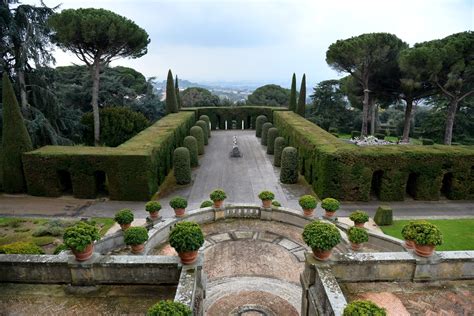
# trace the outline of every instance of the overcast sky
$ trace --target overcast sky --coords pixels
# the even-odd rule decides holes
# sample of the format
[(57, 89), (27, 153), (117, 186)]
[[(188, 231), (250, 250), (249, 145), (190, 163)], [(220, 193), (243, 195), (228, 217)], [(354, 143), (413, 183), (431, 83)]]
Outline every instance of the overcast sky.
[[(132, 20), (147, 31), (151, 39), (147, 55), (135, 60), (123, 59), (117, 61), (112, 65), (122, 65), (135, 68), (146, 76), (155, 76), (160, 80), (164, 79), (169, 68), (181, 78), (199, 82), (224, 81), (247, 81), (255, 83), (266, 83), (289, 84), (293, 72), (297, 73), (298, 81), (305, 72), (310, 85), (320, 81), (337, 77), (337, 73), (330, 69), (325, 62), (325, 54), (329, 45), (337, 40), (370, 32), (391, 32), (411, 45), (417, 42), (444, 37), (453, 33), (474, 29), (474, 0), (397, 0), (393, 1), (373, 0), (271, 0), (97, 0), (93, 1), (85, 0), (44, 0), (49, 7), (61, 4), (61, 9), (85, 7), (103, 8), (111, 10)], [(57, 52), (57, 66), (80, 62), (73, 54)], [(34, 0), (22, 0), (23, 3), (40, 3)]]

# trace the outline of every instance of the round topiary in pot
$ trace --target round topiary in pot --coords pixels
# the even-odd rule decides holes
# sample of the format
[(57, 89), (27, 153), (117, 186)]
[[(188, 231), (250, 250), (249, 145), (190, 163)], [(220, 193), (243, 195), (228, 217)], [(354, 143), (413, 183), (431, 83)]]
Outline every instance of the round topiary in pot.
[(125, 231), (125, 230), (129, 228), (134, 219), (134, 215), (131, 209), (123, 209), (121, 210), (115, 214), (114, 219), (121, 227), (121, 229)]
[(280, 181), (285, 184), (294, 184), (298, 182), (298, 153), (296, 148), (292, 147), (284, 147), (282, 154), (281, 162)]
[(131, 245), (132, 253), (137, 254), (142, 253), (144, 249), (144, 244), (148, 239), (148, 233), (146, 228), (144, 227), (132, 227), (128, 229), (127, 229), (124, 234), (124, 240), (125, 244), (130, 245)]
[(273, 162), (274, 166), (279, 167), (281, 166), (281, 160), (282, 152), (286, 145), (286, 140), (282, 137), (278, 137), (275, 139), (274, 146), (274, 160)]
[(192, 136), (186, 136), (183, 141), (183, 147), (186, 147), (189, 151), (190, 159), (190, 163), (192, 168), (197, 167), (199, 166), (198, 153), (198, 146), (196, 138)]
[(275, 140), (278, 136), (278, 129), (274, 127), (273, 127), (269, 129), (267, 133), (267, 154), (273, 155), (274, 153), (274, 148)]
[(177, 217), (183, 217), (185, 213), (185, 208), (186, 208), (188, 204), (186, 199), (182, 197), (178, 196), (173, 198), (172, 198), (169, 203), (172, 208), (174, 209), (176, 218)]
[(198, 120), (197, 122), (196, 120), (195, 126), (197, 126), (201, 127), (203, 131), (204, 143), (205, 145), (209, 145), (208, 144), (209, 127), (206, 122), (202, 120)]
[(386, 310), (377, 306), (376, 304), (370, 301), (366, 300), (357, 300), (350, 303), (344, 308), (343, 315), (344, 316), (364, 315), (371, 316), (386, 316)]
[(336, 246), (340, 242), (341, 236), (339, 231), (334, 224), (326, 223), (319, 221), (313, 221), (305, 226), (302, 236), (305, 243), (311, 248), (316, 259), (321, 260), (326, 260), (330, 257), (332, 248)]
[(303, 195), (305, 196), (301, 196), (299, 200), (299, 204), (302, 208), (305, 216), (312, 216), (315, 208), (317, 207), (317, 200), (314, 196), (308, 195)]
[(196, 261), (199, 248), (204, 244), (204, 236), (200, 227), (197, 223), (191, 222), (183, 221), (176, 224), (172, 229), (169, 236), (169, 241), (170, 245), (174, 248), (180, 257), (183, 264), (190, 264)]
[(368, 238), (369, 238), (367, 231), (365, 229), (358, 227), (351, 227), (348, 231), (347, 236), (348, 234), (349, 241), (351, 242), (351, 246), (353, 250), (359, 250), (364, 242), (368, 242)]
[(416, 223), (420, 223), (415, 221), (410, 221), (410, 222), (402, 227), (401, 234), (405, 241), (405, 247), (408, 249), (413, 249), (415, 246), (414, 240), (416, 236), (416, 231), (415, 227)]
[(207, 125), (208, 129), (208, 138), (212, 137), (211, 136), (211, 127), (210, 120), (209, 116), (205, 115), (201, 115), (199, 118), (199, 120), (205, 121)]
[(261, 191), (258, 196), (262, 201), (262, 207), (265, 208), (271, 208), (272, 202), (272, 201), (275, 197), (274, 193), (270, 191)]
[(359, 210), (355, 210), (357, 211), (352, 212), (349, 217), (354, 223), (356, 227), (364, 227), (364, 225), (367, 221), (368, 223), (369, 218), (368, 214), (366, 212)]
[(65, 229), (63, 237), (64, 244), (69, 247), (74, 254), (77, 261), (83, 261), (88, 260), (92, 256), (93, 252), (93, 242), (100, 239), (99, 229), (96, 227), (83, 221), (80, 221), (74, 225)]
[(204, 133), (202, 128), (198, 126), (193, 126), (190, 130), (190, 135), (194, 137), (197, 141), (198, 151), (198, 155), (203, 155), (205, 152), (204, 145)]
[(157, 201), (148, 201), (145, 206), (145, 210), (150, 214), (150, 218), (153, 219), (157, 219), (158, 217), (159, 211), (160, 211), (162, 207), (160, 203)]
[(177, 316), (192, 316), (192, 311), (189, 307), (182, 303), (169, 300), (163, 300), (150, 307), (147, 312), (146, 316), (170, 316), (168, 315)]
[(218, 209), (222, 207), (223, 203), (223, 202), (227, 197), (225, 191), (224, 191), (221, 189), (217, 189), (210, 193), (210, 198), (214, 203), (214, 208)]
[(273, 124), (269, 122), (267, 122), (263, 124), (262, 128), (262, 132), (261, 143), (263, 146), (267, 146), (267, 142), (268, 130), (273, 127)]
[(204, 201), (203, 201), (200, 206), (200, 208), (205, 208), (213, 206), (214, 203), (212, 201), (208, 200)]
[(421, 222), (413, 224), (416, 231), (415, 240), (414, 238), (415, 246), (415, 251), (417, 255), (424, 257), (430, 257), (434, 252), (435, 246), (441, 245), (443, 242), (443, 237), (441, 232), (436, 225), (426, 222)]
[(325, 216), (329, 218), (332, 218), (337, 210), (338, 210), (340, 206), (340, 202), (337, 200), (333, 198), (326, 198), (322, 200), (321, 207), (326, 211), (326, 215)]
[(263, 124), (269, 121), (266, 116), (262, 115), (261, 115), (256, 118), (256, 137), (260, 137), (259, 138), (262, 136), (262, 132)]
[(173, 166), (175, 179), (177, 184), (183, 185), (191, 183), (191, 174), (190, 155), (189, 150), (185, 147), (179, 147), (174, 150), (173, 157)]

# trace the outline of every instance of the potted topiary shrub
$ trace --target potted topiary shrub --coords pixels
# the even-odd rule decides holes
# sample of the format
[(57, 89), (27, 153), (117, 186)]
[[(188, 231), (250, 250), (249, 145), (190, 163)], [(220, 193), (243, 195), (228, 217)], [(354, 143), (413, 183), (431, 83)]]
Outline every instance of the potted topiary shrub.
[(75, 256), (77, 261), (85, 261), (89, 259), (92, 255), (94, 246), (93, 245), (94, 241), (99, 240), (100, 236), (98, 228), (94, 226), (83, 221), (81, 221), (76, 224), (70, 227), (66, 228), (63, 237), (64, 244), (69, 247)]
[(223, 203), (223, 202), (227, 197), (225, 192), (221, 189), (217, 189), (210, 193), (210, 198), (214, 203), (214, 208), (218, 209), (222, 207)]
[(338, 210), (340, 206), (340, 202), (337, 200), (333, 198), (326, 198), (322, 200), (321, 206), (326, 212), (325, 216), (329, 218), (332, 218), (337, 210)]
[(114, 220), (120, 225), (122, 230), (124, 231), (130, 227), (134, 219), (134, 215), (131, 209), (123, 209), (121, 210), (115, 214)]
[(365, 315), (376, 316), (387, 316), (385, 308), (381, 308), (374, 303), (370, 301), (366, 300), (357, 300), (351, 302), (345, 307), (343, 312), (343, 316)]
[(272, 202), (272, 201), (274, 198), (275, 197), (273, 192), (269, 191), (261, 191), (258, 196), (262, 201), (262, 207), (265, 208), (271, 208)]
[(203, 201), (200, 206), (200, 208), (205, 208), (213, 206), (213, 202), (209, 200), (205, 200), (207, 201)]
[(340, 242), (341, 236), (339, 231), (334, 224), (326, 223), (319, 221), (313, 221), (305, 226), (302, 235), (304, 241), (312, 250), (315, 258), (322, 261), (326, 260), (330, 257), (333, 246), (334, 247)]
[(150, 201), (145, 204), (145, 209), (149, 214), (151, 219), (157, 219), (158, 217), (159, 212), (161, 209), (162, 208), (160, 203), (157, 201)]
[(197, 223), (193, 222), (188, 222), (184, 221), (176, 224), (172, 229), (169, 235), (169, 242), (171, 246), (175, 249), (181, 259), (183, 264), (190, 264), (195, 262), (197, 257), (199, 248), (204, 244), (204, 236), (200, 227)]
[(144, 248), (144, 244), (148, 239), (148, 233), (146, 228), (142, 227), (131, 227), (124, 232), (124, 240), (125, 244), (130, 245), (132, 253), (137, 254), (143, 252)]
[(176, 218), (177, 217), (183, 217), (185, 213), (185, 209), (187, 206), (187, 201), (185, 198), (178, 196), (173, 198), (172, 198), (169, 203), (172, 208), (174, 209)]
[(166, 316), (170, 315), (179, 316), (192, 316), (192, 312), (190, 308), (186, 305), (182, 303), (169, 300), (163, 300), (150, 307), (147, 312), (146, 316)]
[(358, 227), (364, 227), (364, 225), (367, 221), (368, 223), (369, 218), (368, 214), (366, 212), (359, 210), (352, 212), (349, 217), (354, 223), (355, 226)]
[(317, 201), (315, 197), (310, 195), (302, 195), (299, 200), (299, 204), (302, 208), (305, 216), (312, 216), (315, 208), (317, 207)]
[(413, 249), (415, 244), (414, 245), (414, 241), (416, 234), (415, 226), (416, 222), (412, 221), (407, 224), (403, 226), (401, 233), (405, 241), (405, 247), (408, 249)]
[(442, 244), (443, 240), (441, 231), (434, 225), (430, 223), (426, 222), (416, 223), (415, 222), (414, 227), (416, 234), (414, 239), (415, 245), (415, 253), (420, 256), (425, 257), (429, 257), (433, 254), (435, 247)]
[(272, 203), (273, 206), (277, 207), (281, 207), (281, 203), (276, 200), (273, 200)]
[(351, 243), (351, 248), (354, 250), (359, 250), (364, 242), (368, 242), (368, 234), (366, 230), (362, 228), (358, 227), (351, 227), (347, 232), (349, 240)]

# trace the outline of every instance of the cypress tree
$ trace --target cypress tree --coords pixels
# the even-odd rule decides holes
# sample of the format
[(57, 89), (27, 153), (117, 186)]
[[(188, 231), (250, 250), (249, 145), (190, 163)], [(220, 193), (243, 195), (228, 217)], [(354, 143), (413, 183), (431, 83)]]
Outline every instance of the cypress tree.
[(171, 70), (169, 70), (167, 79), (166, 94), (166, 114), (175, 113), (179, 112), (178, 111), (178, 106), (177, 102), (175, 89), (175, 85), (173, 77)]
[(296, 90), (296, 77), (295, 73), (293, 73), (290, 96), (289, 109), (291, 111), (296, 112), (297, 105)]
[(2, 155), (3, 183), (4, 191), (8, 193), (17, 193), (26, 191), (26, 184), (23, 172), (22, 157), (22, 153), (33, 150), (31, 139), (25, 126), (21, 112), (11, 83), (5, 71), (2, 82), (3, 124)]
[(175, 86), (176, 98), (177, 102), (178, 110), (180, 110), (182, 106), (182, 101), (180, 97), (180, 92), (178, 82), (178, 77), (176, 74)]
[(306, 83), (305, 74), (303, 74), (301, 85), (300, 92), (298, 100), (297, 111), (296, 113), (303, 117), (305, 117), (306, 89)]

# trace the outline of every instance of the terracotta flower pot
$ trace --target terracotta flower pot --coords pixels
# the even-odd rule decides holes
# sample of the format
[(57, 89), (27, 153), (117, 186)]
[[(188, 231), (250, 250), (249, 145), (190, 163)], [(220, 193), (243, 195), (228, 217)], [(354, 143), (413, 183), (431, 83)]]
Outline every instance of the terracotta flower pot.
[(433, 255), (435, 247), (434, 245), (419, 245), (415, 243), (415, 252), (418, 256), (425, 257), (429, 257)]
[(175, 213), (175, 216), (178, 217), (183, 217), (185, 213), (185, 209), (183, 208), (177, 208), (179, 209), (174, 209)]
[(120, 224), (120, 226), (122, 230), (123, 231), (124, 231), (131, 227), (131, 223), (127, 223), (129, 224)]
[(94, 247), (94, 245), (93, 244), (89, 244), (84, 250), (85, 251), (78, 251), (75, 249), (71, 249), (71, 250), (75, 256), (76, 260), (79, 261), (85, 261), (91, 258), (93, 253)]
[(352, 250), (357, 251), (361, 249), (362, 247), (362, 243), (352, 243), (351, 241), (351, 246)]
[(214, 208), (218, 209), (222, 208), (224, 200), (218, 200), (214, 201)]
[(356, 222), (354, 222), (354, 225), (355, 227), (364, 228), (365, 224), (365, 222), (360, 222), (362, 223)]
[(329, 260), (327, 259), (331, 256), (332, 250), (328, 250), (312, 249), (314, 257), (318, 260), (322, 261)]
[(408, 249), (413, 249), (415, 246), (415, 244), (413, 240), (405, 240), (405, 247)]
[(303, 209), (304, 215), (304, 216), (308, 216), (308, 217), (313, 215), (314, 209)]
[(158, 216), (159, 212), (157, 211), (153, 211), (155, 212), (149, 212), (149, 215), (150, 219), (156, 219), (160, 216)]
[(262, 200), (262, 204), (263, 208), (271, 208), (272, 204), (272, 200)]
[(334, 217), (335, 213), (336, 212), (331, 211), (327, 211), (326, 209), (325, 214), (325, 216), (330, 218)]
[(131, 252), (134, 254), (139, 254), (143, 252), (144, 250), (144, 244), (140, 244), (136, 245), (131, 245)]
[(186, 265), (194, 263), (196, 260), (198, 255), (198, 251), (197, 250), (195, 251), (179, 252), (178, 254), (180, 258), (182, 263)]

